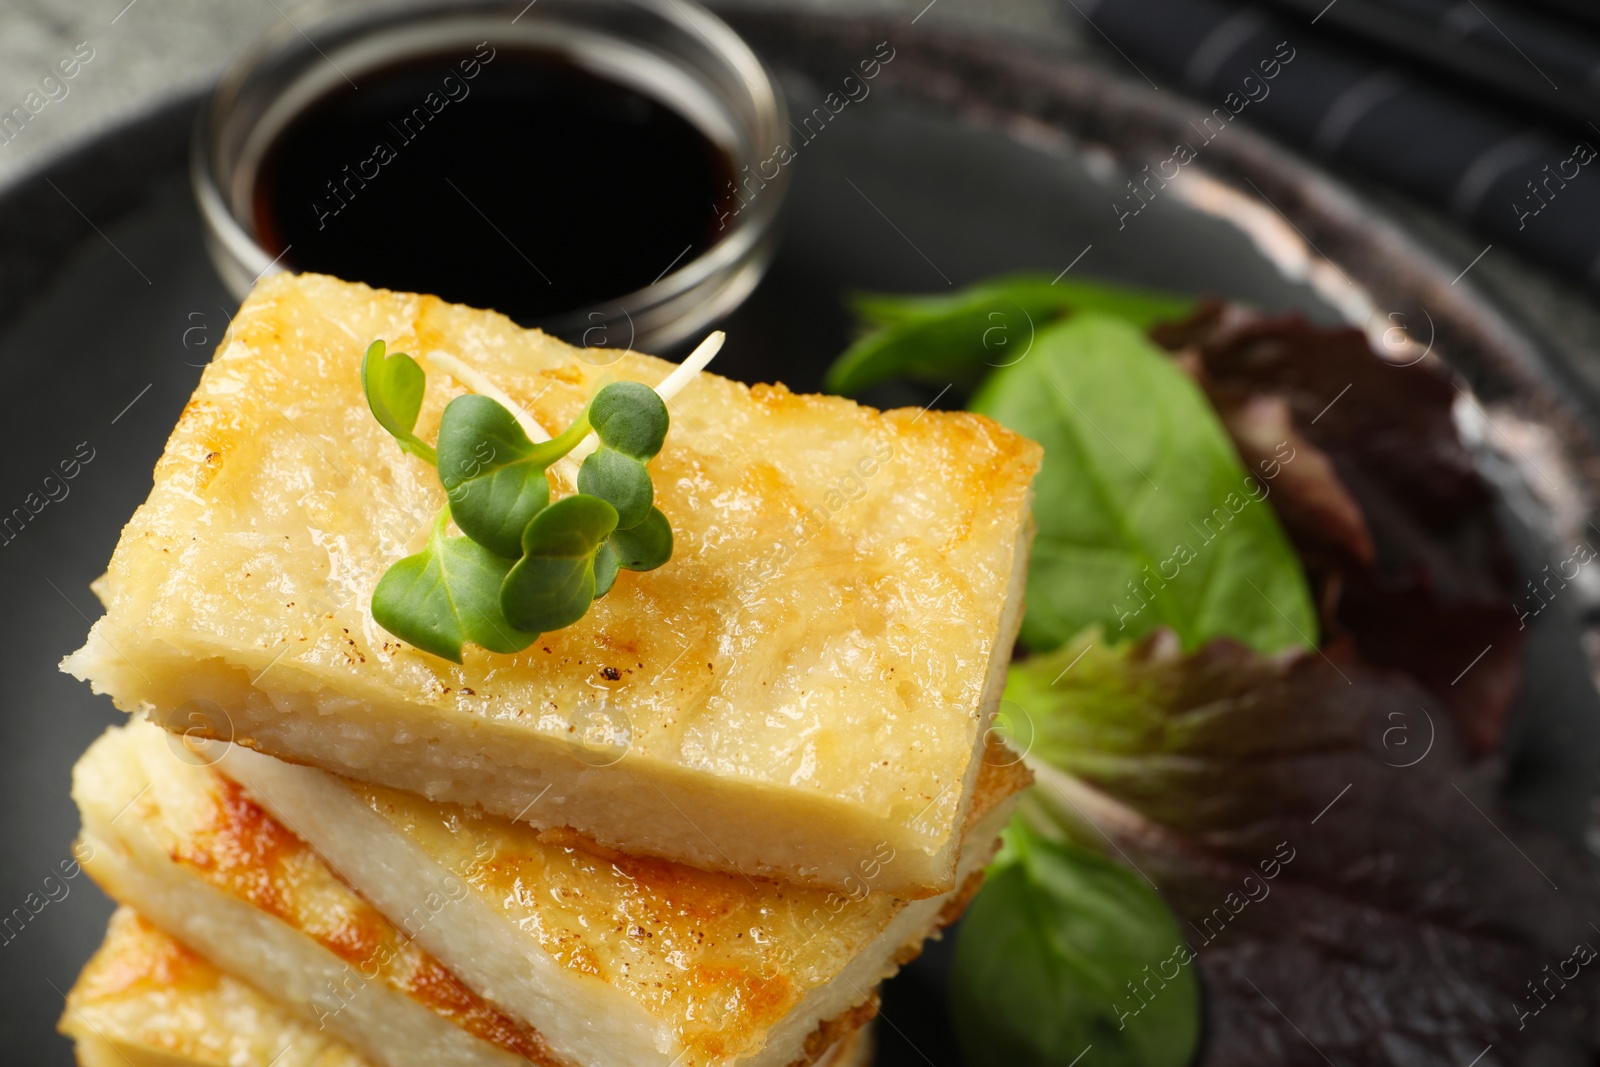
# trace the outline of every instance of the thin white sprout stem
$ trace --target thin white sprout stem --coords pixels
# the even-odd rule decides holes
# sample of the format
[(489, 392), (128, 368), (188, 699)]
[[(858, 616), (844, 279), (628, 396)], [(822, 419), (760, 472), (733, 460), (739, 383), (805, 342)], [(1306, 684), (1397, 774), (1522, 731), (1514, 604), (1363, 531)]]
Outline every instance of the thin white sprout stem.
[[(719, 352), (725, 341), (725, 332), (716, 330), (710, 334), (676, 367), (653, 389), (665, 402), (669, 402), (697, 376)], [(599, 447), (597, 437), (591, 433), (570, 452), (567, 458), (578, 464)]]
[[(492, 398), (512, 413), (519, 425), (531, 440), (537, 443), (550, 440), (552, 435), (519, 404), (503, 391), (488, 377), (449, 353), (436, 350), (428, 353), (427, 359), (476, 393)], [(725, 332), (715, 330), (705, 338), (688, 357), (653, 388), (664, 401), (670, 401), (695, 378), (719, 352), (725, 341)], [(569, 454), (556, 464), (555, 469), (569, 486), (575, 486), (578, 464), (599, 447), (596, 437), (591, 431)]]
[(454, 356), (442, 351), (435, 350), (428, 354), (428, 361), (442, 369), (474, 392), (494, 400), (511, 412), (528, 437), (536, 443), (550, 440), (551, 436), (525, 409), (502, 390), (488, 377)]

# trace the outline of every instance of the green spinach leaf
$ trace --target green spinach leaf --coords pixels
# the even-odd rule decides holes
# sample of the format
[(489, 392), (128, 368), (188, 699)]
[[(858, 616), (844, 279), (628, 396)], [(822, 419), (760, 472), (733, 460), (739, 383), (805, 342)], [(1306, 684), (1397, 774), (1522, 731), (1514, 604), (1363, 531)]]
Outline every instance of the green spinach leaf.
[(1160, 320), (1183, 317), (1194, 307), (1193, 299), (1065, 278), (1052, 282), (1046, 275), (1016, 274), (982, 282), (952, 296), (925, 297), (864, 294), (853, 297), (852, 306), (860, 318), (873, 328), (836, 360), (827, 377), (827, 389), (850, 396), (880, 381), (902, 377), (937, 386), (952, 384), (971, 389), (993, 368), (1007, 366), (1024, 358), (1040, 332), (1061, 317), (1078, 312), (1096, 311), (1122, 318), (1144, 328)]
[(1019, 818), (1006, 831), (1004, 849), (989, 872), (987, 884), (962, 920), (950, 991), (956, 1033), (968, 1067), (1070, 1067), (1092, 1046), (1087, 1062), (1106, 1067), (1183, 1067), (1192, 1060), (1199, 1034), (1199, 988), (1190, 951), (1174, 918), (1158, 894), (1135, 874), (1086, 849), (1045, 839)]
[(1224, 635), (1264, 652), (1315, 645), (1318, 623), (1304, 574), (1258, 480), (1245, 470), (1215, 412), (1194, 382), (1132, 323), (1095, 313), (1082, 313), (1041, 333), (1027, 359), (993, 373), (970, 406), (1042, 444), (1046, 453), (1035, 483), (1034, 513), (1038, 528), (1029, 574), (1022, 641), (1035, 652), (1057, 647), (1090, 625), (1101, 625), (1112, 642), (1136, 639), (1160, 625), (1171, 626), (1187, 649)]

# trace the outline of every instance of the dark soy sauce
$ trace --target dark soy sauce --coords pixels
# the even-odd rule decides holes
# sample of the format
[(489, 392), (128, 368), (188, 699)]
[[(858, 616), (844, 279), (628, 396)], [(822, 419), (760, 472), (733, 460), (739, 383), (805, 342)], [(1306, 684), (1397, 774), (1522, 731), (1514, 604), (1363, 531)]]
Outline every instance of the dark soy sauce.
[(483, 45), (425, 56), (362, 73), (356, 89), (344, 83), (291, 119), (263, 155), (254, 202), (258, 239), (290, 269), (325, 273), (386, 288), (435, 294), (443, 299), (496, 309), (527, 325), (625, 295), (692, 261), (726, 232), (718, 222), (733, 203), (730, 156), (676, 108), (637, 89), (592, 73), (554, 52)]

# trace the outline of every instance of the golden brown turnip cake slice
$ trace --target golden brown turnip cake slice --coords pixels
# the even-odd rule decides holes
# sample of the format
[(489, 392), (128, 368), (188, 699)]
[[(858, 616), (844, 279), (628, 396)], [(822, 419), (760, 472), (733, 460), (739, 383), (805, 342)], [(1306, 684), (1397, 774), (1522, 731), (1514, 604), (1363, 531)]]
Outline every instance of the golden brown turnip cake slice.
[[(371, 1063), (251, 986), (223, 972), (130, 909), (121, 907), (112, 917), (104, 940), (71, 989), (58, 1029), (73, 1040), (79, 1067), (370, 1067)], [(870, 1067), (870, 1027), (863, 1027), (843, 1038), (815, 1067)]]
[(110, 897), (128, 906), (232, 976), (249, 982), (312, 1027), (346, 1043), (381, 1067), (430, 1067), (443, 1063), (467, 1067), (581, 1067), (553, 1056), (540, 1033), (471, 993), (445, 967), (400, 932), (347, 887), (311, 850), (246, 798), (241, 787), (204, 767), (181, 760), (161, 730), (139, 721), (101, 736), (73, 768), (73, 795), (84, 823), (78, 851), (82, 866)]
[(244, 982), (227, 975), (125, 906), (113, 914), (104, 940), (69, 993), (58, 1029), (74, 1041), (79, 1067), (368, 1067), (370, 1062)]
[[(282, 764), (246, 750), (227, 751), (217, 768), (247, 775), (279, 799), (304, 790), (288, 818), (275, 817), (230, 777), (192, 761), (182, 743), (145, 722), (107, 731), (74, 768), (74, 795), (83, 816), (83, 866), (102, 887), (229, 973), (248, 981), (385, 1067), (446, 1063), (495, 1065), (524, 1059), (538, 1067), (789, 1067), (814, 1063), (874, 1014), (876, 986), (966, 904), (1015, 795), (1029, 778), (1023, 768), (985, 765), (962, 860), (963, 891), (909, 902), (875, 890), (869, 876), (852, 896), (595, 851), (569, 837), (375, 787), (350, 786), (325, 772)], [(322, 840), (334, 854), (324, 858), (306, 840)]]
[(961, 911), (978, 886), (1018, 793), (1031, 778), (1019, 762), (984, 764), (957, 866), (958, 891), (908, 902), (879, 888), (898, 857), (886, 850), (860, 868), (848, 893), (801, 887), (623, 855), (561, 830), (548, 831), (289, 764), (237, 748), (218, 765), (285, 825), (292, 826), (345, 880), (474, 989), (520, 1019), (606, 1019), (590, 1025), (596, 1034), (627, 1020), (645, 1046), (632, 1053), (632, 1063), (747, 1063), (782, 1067), (805, 1059), (831, 1030), (827, 1020), (849, 1019), (866, 995)]
[(259, 751), (363, 780), (575, 832), (628, 853), (844, 890), (859, 866), (885, 847), (897, 854), (883, 889), (911, 897), (952, 889), (958, 838), (975, 781), (986, 713), (996, 707), (1019, 616), (1037, 446), (979, 415), (909, 409), (882, 413), (841, 398), (799, 395), (701, 373), (670, 403), (671, 431), (649, 470), (677, 543), (671, 562), (649, 573), (624, 572), (582, 620), (508, 656), (469, 646), (461, 666), (411, 648), (375, 624), (369, 602), (385, 568), (420, 547), (444, 497), (434, 470), (398, 447), (367, 410), (357, 369), (373, 338), (414, 355), (429, 374), (417, 433), (431, 441), (445, 403), (466, 389), (429, 356), (440, 351), (500, 389), (550, 431), (566, 427), (607, 379), (659, 383), (673, 365), (630, 352), (608, 363), (492, 313), (314, 276), (281, 275), (263, 282), (246, 302), (169, 440), (148, 499), (129, 521), (98, 591), (108, 610), (65, 667), (129, 710), (145, 709), (174, 731), (223, 732)]

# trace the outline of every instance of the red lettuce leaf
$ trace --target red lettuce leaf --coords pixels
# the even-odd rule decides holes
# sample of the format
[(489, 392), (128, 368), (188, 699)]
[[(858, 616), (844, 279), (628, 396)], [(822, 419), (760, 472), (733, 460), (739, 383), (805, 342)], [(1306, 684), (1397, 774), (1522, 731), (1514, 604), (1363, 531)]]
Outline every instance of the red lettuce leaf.
[[(1366, 662), (1405, 671), (1450, 709), (1473, 755), (1497, 751), (1518, 686), (1522, 636), (1515, 609), (1516, 569), (1495, 524), (1492, 495), (1456, 431), (1450, 411), (1460, 394), (1448, 374), (1428, 360), (1404, 367), (1378, 357), (1360, 330), (1316, 328), (1299, 316), (1265, 318), (1239, 307), (1210, 301), (1185, 322), (1156, 326), (1151, 335), (1185, 362), (1223, 418), (1248, 466), (1257, 471), (1276, 469), (1271, 499), (1305, 565), (1322, 608), (1325, 642), (1351, 641)], [(1266, 468), (1284, 440), (1296, 449), (1294, 461)]]
[[(1600, 889), (1586, 866), (1557, 839), (1513, 820), (1493, 799), (1488, 763), (1471, 766), (1450, 718), (1426, 690), (1399, 673), (1363, 664), (1347, 650), (1265, 657), (1223, 640), (1185, 656), (1169, 633), (1114, 650), (1091, 634), (1061, 650), (1014, 667), (1007, 697), (1033, 726), (1031, 757), (1046, 765), (1036, 799), (1085, 842), (1106, 845), (1155, 883), (1180, 919), (1206, 983), (1204, 1064), (1469, 1064), (1592, 1063), (1600, 1054), (1600, 967), (1571, 963), (1580, 945), (1600, 946)], [(1565, 966), (1576, 978), (1549, 978)], [(1536, 998), (1528, 983), (1550, 985)]]

